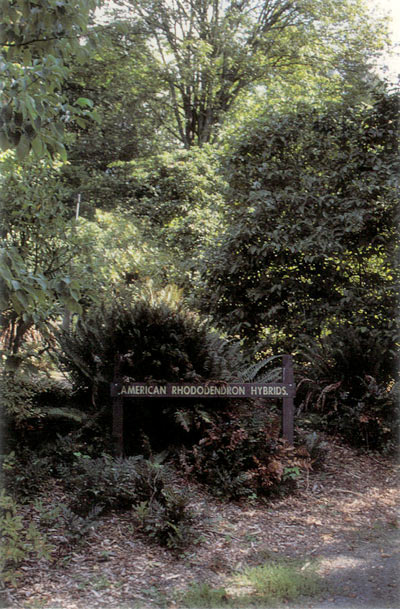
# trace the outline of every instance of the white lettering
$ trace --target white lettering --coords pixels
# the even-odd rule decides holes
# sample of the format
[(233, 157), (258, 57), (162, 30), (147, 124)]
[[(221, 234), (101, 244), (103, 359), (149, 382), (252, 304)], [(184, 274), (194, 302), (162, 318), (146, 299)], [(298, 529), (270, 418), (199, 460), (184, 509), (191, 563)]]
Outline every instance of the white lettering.
[(234, 384), (201, 384), (197, 385), (193, 384), (180, 384), (156, 385), (140, 383), (120, 385), (119, 396), (159, 396), (163, 395), (196, 397), (195, 396), (246, 396), (252, 397), (261, 396), (267, 397), (270, 396), (285, 397), (290, 395), (290, 388), (285, 386), (269, 384), (268, 385), (256, 384), (251, 384), (245, 385), (233, 383)]

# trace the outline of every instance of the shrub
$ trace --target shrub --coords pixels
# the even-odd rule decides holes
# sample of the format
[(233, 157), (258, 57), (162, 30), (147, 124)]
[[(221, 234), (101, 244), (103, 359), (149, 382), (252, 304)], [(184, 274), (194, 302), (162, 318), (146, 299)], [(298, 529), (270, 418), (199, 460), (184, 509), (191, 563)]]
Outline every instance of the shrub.
[(107, 456), (93, 459), (86, 455), (79, 455), (72, 466), (67, 466), (60, 469), (65, 487), (69, 493), (70, 506), (73, 511), (81, 515), (87, 515), (95, 505), (100, 505), (104, 511), (129, 509), (135, 504), (148, 498), (151, 494), (159, 492), (157, 477), (150, 479), (143, 457), (131, 457), (127, 459), (114, 459)]
[(187, 499), (185, 495), (179, 494), (170, 489), (163, 489), (160, 498), (142, 502), (135, 508), (136, 515), (140, 528), (148, 535), (162, 545), (174, 551), (181, 551), (189, 545), (193, 540), (192, 517), (191, 513), (187, 510)]
[(39, 456), (37, 453), (29, 449), (25, 448), (20, 450), (17, 455), (13, 452), (1, 457), (2, 473), (2, 481), (8, 494), (17, 500), (23, 502), (37, 495), (43, 488), (53, 473), (53, 469), (51, 461), (46, 457)]
[(400, 98), (397, 92), (387, 93), (377, 90), (374, 103), (367, 107), (333, 103), (321, 113), (314, 108), (303, 107), (294, 112), (271, 115), (270, 109), (249, 123), (227, 148), (226, 167), (231, 193), (230, 217), (224, 232), (200, 261), (200, 273), (205, 290), (197, 297), (204, 310), (215, 316), (215, 320), (230, 333), (255, 341), (264, 336), (265, 329), (286, 349), (292, 349), (300, 331), (316, 338), (332, 319), (353, 320), (355, 316), (368, 318), (368, 323), (358, 324), (371, 330), (379, 327), (379, 318), (394, 320), (398, 310), (397, 219), (399, 159), (395, 133), (398, 128)]
[[(133, 380), (171, 382), (187, 381), (192, 382), (214, 379), (229, 380), (240, 366), (239, 349), (213, 332), (207, 322), (178, 302), (175, 293), (170, 289), (156, 296), (150, 292), (137, 301), (128, 303), (118, 299), (110, 306), (90, 310), (85, 318), (79, 321), (71, 335), (61, 335), (60, 340), (63, 351), (62, 360), (71, 373), (76, 388), (82, 390), (86, 406), (95, 403), (98, 408), (110, 405), (110, 384), (113, 380), (116, 355), (122, 355), (120, 374)], [(163, 449), (166, 442), (172, 444), (181, 442), (185, 435), (182, 428), (175, 422), (177, 409), (187, 409), (193, 405), (193, 401), (173, 400), (157, 402), (148, 399), (135, 401), (135, 408), (126, 413), (125, 429), (129, 430), (130, 426), (145, 433), (157, 450)], [(143, 452), (139, 442), (139, 433), (128, 439), (127, 448), (130, 453)], [(214, 410), (219, 400), (207, 400), (207, 408)]]
[(57, 433), (61, 434), (67, 433), (81, 424), (85, 417), (83, 413), (72, 407), (72, 389), (67, 383), (52, 379), (43, 374), (30, 375), (19, 373), (12, 375), (3, 372), (0, 379), (0, 393), (2, 397), (2, 416), (4, 428), (4, 441), (8, 450), (22, 445), (32, 448), (36, 447), (54, 438)]
[[(221, 225), (224, 202), (223, 195), (226, 185), (218, 169), (216, 156), (211, 148), (205, 147), (159, 154), (141, 162), (136, 159), (130, 166), (130, 192), (131, 198), (129, 202), (133, 212), (142, 222), (146, 221), (149, 236), (156, 237), (163, 246), (167, 245), (170, 252), (176, 252), (186, 267), (196, 267), (196, 261), (202, 248), (214, 240)], [(183, 276), (178, 279), (181, 286)]]
[(97, 505), (92, 508), (86, 516), (81, 516), (62, 503), (58, 503), (49, 509), (44, 507), (41, 500), (36, 500), (33, 506), (38, 518), (41, 529), (50, 530), (53, 535), (55, 534), (58, 541), (72, 545), (75, 545), (86, 541), (91, 532), (96, 526), (98, 517), (102, 511), (102, 507)]
[(356, 446), (376, 450), (391, 452), (395, 448), (398, 435), (399, 423), (398, 411), (399, 383), (395, 383), (396, 371), (395, 337), (384, 331), (368, 331), (361, 327), (343, 325), (335, 329), (318, 343), (312, 342), (309, 348), (303, 352), (297, 393), (300, 411), (318, 415), (313, 423), (330, 433), (340, 434), (345, 440)]
[(309, 467), (309, 455), (303, 447), (295, 448), (289, 446), (279, 438), (280, 420), (274, 411), (266, 411), (264, 407), (257, 407), (250, 410), (245, 407), (220, 417), (218, 421), (212, 421), (204, 431), (201, 440), (190, 449), (183, 450), (180, 455), (181, 463), (187, 475), (194, 475), (198, 480), (207, 485), (212, 492), (218, 496), (234, 499), (242, 497), (254, 497), (288, 490), (300, 474), (302, 469)]

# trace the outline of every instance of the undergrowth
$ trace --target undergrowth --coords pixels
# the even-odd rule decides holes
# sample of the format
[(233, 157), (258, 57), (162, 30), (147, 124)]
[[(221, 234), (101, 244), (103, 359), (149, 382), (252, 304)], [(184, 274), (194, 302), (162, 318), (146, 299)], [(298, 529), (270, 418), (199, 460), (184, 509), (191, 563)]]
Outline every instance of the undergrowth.
[(219, 418), (215, 417), (204, 429), (200, 441), (190, 448), (183, 448), (180, 453), (180, 464), (186, 476), (195, 478), (206, 486), (215, 495), (229, 499), (237, 499), (241, 497), (254, 498), (291, 491), (296, 485), (296, 479), (311, 467), (310, 456), (305, 446), (293, 447), (280, 438), (280, 417), (274, 409), (266, 410), (265, 406), (256, 406), (251, 410), (243, 406), (223, 413)]

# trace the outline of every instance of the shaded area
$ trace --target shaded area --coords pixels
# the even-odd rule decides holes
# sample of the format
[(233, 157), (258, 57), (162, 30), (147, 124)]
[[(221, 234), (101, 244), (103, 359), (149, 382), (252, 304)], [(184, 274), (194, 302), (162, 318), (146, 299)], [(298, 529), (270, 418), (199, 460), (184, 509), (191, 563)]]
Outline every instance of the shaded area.
[(341, 544), (331, 544), (317, 557), (320, 564), (318, 571), (321, 575), (327, 587), (323, 600), (305, 603), (303, 607), (311, 607), (317, 609), (330, 609), (336, 607), (346, 609), (370, 608), (375, 609), (400, 609), (400, 594), (399, 577), (400, 555), (399, 544), (400, 536), (399, 531), (391, 527), (384, 527), (379, 525), (374, 529), (356, 531), (355, 535), (347, 536), (347, 549)]

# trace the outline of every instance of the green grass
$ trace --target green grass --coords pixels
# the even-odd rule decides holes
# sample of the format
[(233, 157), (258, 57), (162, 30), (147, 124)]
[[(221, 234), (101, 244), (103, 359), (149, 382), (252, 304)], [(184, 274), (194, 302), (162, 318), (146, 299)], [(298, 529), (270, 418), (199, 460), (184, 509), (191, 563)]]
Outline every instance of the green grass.
[(321, 581), (310, 562), (303, 563), (283, 561), (276, 561), (257, 566), (247, 568), (231, 576), (227, 581), (224, 588), (213, 588), (206, 583), (199, 583), (191, 586), (182, 597), (178, 606), (190, 609), (200, 609), (204, 608), (213, 609), (221, 608), (268, 607), (276, 606), (285, 601), (293, 601), (303, 596), (313, 597), (321, 591)]
[(215, 589), (210, 587), (207, 583), (199, 583), (191, 586), (187, 591), (181, 601), (181, 606), (186, 608), (201, 609), (205, 608), (209, 609), (213, 608), (228, 607), (232, 606), (224, 588), (219, 588)]

